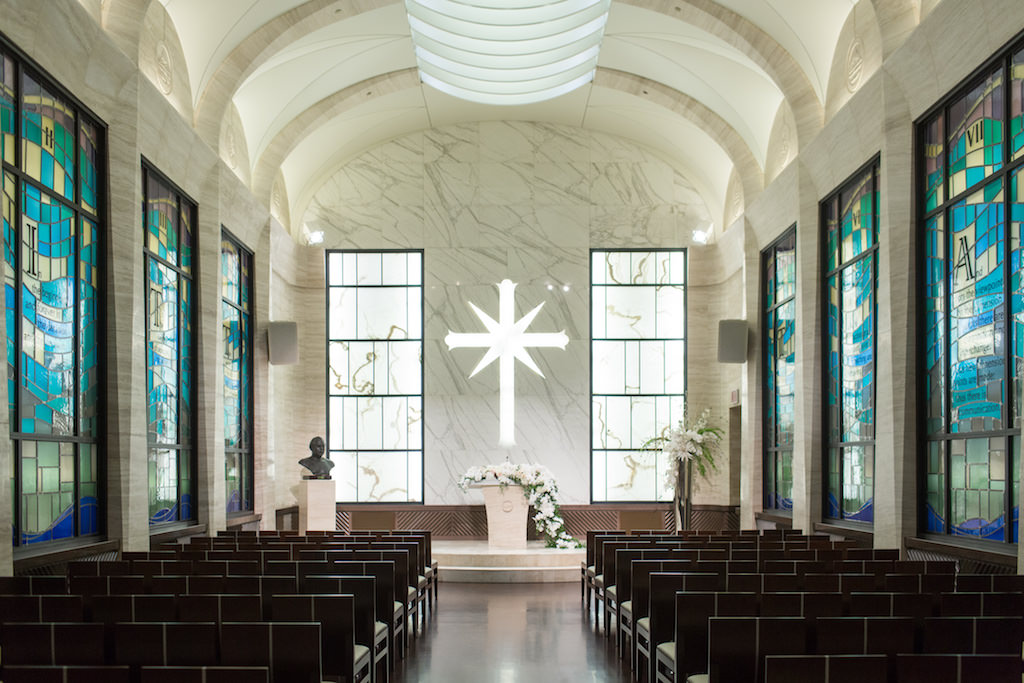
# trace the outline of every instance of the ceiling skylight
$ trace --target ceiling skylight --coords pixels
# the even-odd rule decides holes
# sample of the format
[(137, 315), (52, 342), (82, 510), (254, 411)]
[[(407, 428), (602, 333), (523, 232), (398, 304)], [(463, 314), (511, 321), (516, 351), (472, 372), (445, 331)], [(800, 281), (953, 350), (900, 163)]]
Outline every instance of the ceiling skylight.
[(517, 105), (544, 101), (572, 91), (593, 79), (600, 46), (611, 0), (405, 0), (421, 80), (432, 87), (459, 98), (484, 104)]

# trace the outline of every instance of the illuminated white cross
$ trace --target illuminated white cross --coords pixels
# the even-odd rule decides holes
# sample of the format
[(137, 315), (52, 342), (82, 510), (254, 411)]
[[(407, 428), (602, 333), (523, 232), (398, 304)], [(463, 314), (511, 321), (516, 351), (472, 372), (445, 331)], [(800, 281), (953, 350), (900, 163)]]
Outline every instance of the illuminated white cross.
[(514, 363), (517, 358), (538, 375), (545, 377), (527, 351), (527, 347), (556, 347), (564, 349), (569, 339), (563, 331), (558, 333), (529, 333), (525, 332), (544, 304), (540, 304), (519, 320), (514, 322), (515, 311), (514, 298), (515, 283), (505, 278), (499, 285), (499, 320), (495, 321), (470, 301), (470, 306), (487, 329), (487, 333), (454, 333), (449, 330), (445, 340), (450, 350), (457, 348), (489, 348), (469, 377), (472, 377), (499, 358), (500, 435), (498, 443), (502, 446), (514, 446)]

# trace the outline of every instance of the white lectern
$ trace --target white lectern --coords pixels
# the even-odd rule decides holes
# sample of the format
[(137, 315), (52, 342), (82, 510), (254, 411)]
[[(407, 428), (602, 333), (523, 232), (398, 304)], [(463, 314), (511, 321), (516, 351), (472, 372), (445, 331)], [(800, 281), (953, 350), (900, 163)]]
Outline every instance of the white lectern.
[(488, 526), (488, 544), (490, 549), (526, 549), (528, 515), (529, 505), (522, 487), (518, 485), (508, 485), (503, 487), (496, 482), (483, 481), (476, 485), (483, 490)]
[(300, 484), (298, 505), (299, 509), (299, 531), (302, 535), (311, 530), (321, 530), (332, 531), (336, 529), (335, 481), (322, 479), (303, 479)]

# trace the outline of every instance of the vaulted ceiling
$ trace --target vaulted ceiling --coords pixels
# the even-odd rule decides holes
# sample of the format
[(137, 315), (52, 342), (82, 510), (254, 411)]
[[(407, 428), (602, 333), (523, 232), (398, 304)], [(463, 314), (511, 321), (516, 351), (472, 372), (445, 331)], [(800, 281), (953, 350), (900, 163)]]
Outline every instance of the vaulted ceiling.
[(612, 4), (594, 82), (556, 99), (528, 106), (490, 106), (461, 101), (420, 83), (403, 0), (101, 0), (104, 26), (115, 32), (133, 23), (141, 68), (242, 178), (292, 232), (314, 192), (346, 160), (381, 143), (412, 132), (466, 121), (525, 120), (577, 126), (627, 138), (659, 154), (695, 184), (720, 229), (735, 217), (730, 209), (752, 199), (861, 85), (938, 0), (615, 0)]

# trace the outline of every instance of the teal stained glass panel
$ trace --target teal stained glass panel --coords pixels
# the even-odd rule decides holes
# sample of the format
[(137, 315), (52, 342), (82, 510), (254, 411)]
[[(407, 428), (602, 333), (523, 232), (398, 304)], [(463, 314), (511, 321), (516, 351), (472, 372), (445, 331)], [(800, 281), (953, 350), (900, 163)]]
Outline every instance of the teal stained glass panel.
[(81, 436), (98, 436), (100, 368), (99, 325), (99, 288), (100, 284), (98, 231), (96, 225), (90, 220), (82, 219), (79, 237), (78, 268), (78, 305), (79, 315), (78, 328), (79, 366), (78, 370), (79, 390), (79, 428)]
[(1010, 241), (1010, 281), (1012, 325), (1011, 338), (1014, 383), (1013, 402), (1013, 425), (1015, 429), (1020, 429), (1024, 420), (1024, 345), (1024, 171), (1019, 170), (1009, 177), (1010, 203), (1009, 231)]
[(251, 449), (251, 435), (253, 426), (252, 389), (252, 336), (251, 319), (249, 314), (243, 313), (241, 317), (241, 327), (240, 338), (241, 342), (240, 365), (241, 384), (240, 391), (240, 432), (243, 445)]
[(963, 97), (953, 102), (948, 109), (950, 133), (947, 148), (949, 171), (949, 197), (954, 197), (987, 178), (1002, 167), (1003, 143), (1003, 93), (1002, 72), (1000, 68)]
[(21, 390), (19, 394), (21, 431), (42, 434), (74, 434), (75, 306), (75, 232), (72, 211), (31, 186), (25, 184), (22, 191), (23, 204), (21, 246)]
[(776, 507), (779, 509), (788, 510), (792, 510), (793, 500), (792, 489), (793, 483), (792, 460), (792, 451), (779, 451), (777, 454), (777, 461), (779, 470), (777, 478)]
[(193, 322), (192, 316), (193, 306), (193, 285), (190, 279), (180, 278), (180, 317), (181, 343), (179, 348), (181, 375), (181, 397), (180, 444), (191, 444), (193, 436), (193, 396), (195, 376), (195, 356)]
[(228, 514), (246, 509), (244, 498), (243, 486), (244, 466), (243, 462), (244, 454), (234, 451), (226, 451), (225, 456), (225, 487), (226, 509)]
[(94, 444), (83, 444), (78, 444), (79, 486), (78, 498), (79, 512), (79, 535), (85, 535), (94, 534), (100, 532), (99, 519), (99, 491), (97, 466), (98, 462), (98, 447)]
[(840, 234), (839, 241), (841, 263), (845, 263), (855, 258), (873, 246), (876, 238), (877, 196), (874, 186), (874, 176), (873, 169), (869, 169), (865, 174), (840, 192), (839, 199), (839, 230)]
[(146, 247), (153, 254), (173, 265), (178, 265), (178, 201), (173, 191), (152, 174), (148, 174), (145, 211), (146, 217)]
[(1005, 532), (1006, 458), (1006, 441), (1003, 437), (987, 438), (957, 439), (950, 442), (950, 530), (952, 534), (1002, 540)]
[(927, 531), (941, 533), (946, 533), (946, 507), (945, 503), (946, 489), (945, 462), (945, 442), (933, 441), (928, 444), (926, 479), (926, 510), (927, 514), (926, 525)]
[(827, 362), (828, 374), (826, 381), (827, 398), (828, 432), (827, 436), (829, 443), (837, 443), (840, 439), (840, 431), (842, 423), (840, 416), (840, 404), (842, 373), (841, 366), (840, 335), (840, 292), (837, 275), (828, 277), (826, 289)]
[(13, 61), (5, 55), (0, 54), (0, 160), (14, 166), (15, 160), (15, 109), (14, 104), (16, 100), (15, 83), (15, 71)]
[(98, 139), (99, 131), (98, 127), (83, 120), (80, 125), (79, 144), (79, 174), (81, 186), (80, 191), (80, 203), (85, 210), (95, 215), (98, 213), (98, 188), (99, 170)]
[(150, 524), (156, 524), (166, 522), (175, 521), (181, 518), (179, 506), (178, 491), (178, 452), (174, 450), (155, 448), (151, 447), (148, 452), (148, 479)]
[[(35, 443), (27, 442), (23, 445), (22, 465), (23, 479), (21, 503), (22, 512), (21, 541), (24, 545), (70, 537), (74, 535), (74, 491), (75, 469), (74, 444), (40, 441)], [(29, 478), (35, 478), (30, 487), (27, 483)]]
[(236, 305), (240, 304), (241, 273), (239, 249), (229, 240), (222, 240), (221, 247), (222, 298)]
[(171, 269), (153, 260), (149, 260), (149, 319), (147, 349), (148, 437), (150, 443), (177, 444), (179, 419), (178, 398), (179, 379), (178, 356), (180, 329), (178, 318), (178, 275)]
[(196, 208), (190, 204), (183, 204), (180, 213), (181, 270), (187, 275), (191, 275), (193, 267), (193, 257), (194, 237), (193, 232), (196, 221)]
[(775, 331), (776, 351), (775, 373), (777, 434), (776, 445), (792, 445), (794, 437), (795, 393), (795, 354), (796, 350), (795, 325), (795, 300), (791, 300), (778, 308)]
[(23, 78), (24, 83), (22, 97), (22, 169), (31, 177), (68, 200), (75, 199), (75, 143), (76, 127), (74, 110), (67, 102), (51, 93), (26, 74)]
[(1005, 400), (1005, 363), (1004, 356), (1005, 304), (1003, 299), (1004, 257), (1004, 230), (1002, 181), (998, 180), (956, 204), (949, 211), (950, 226), (948, 252), (951, 265), (949, 275), (951, 304), (950, 319), (950, 382), (951, 433), (986, 431), (1004, 427), (1002, 413)]
[(945, 201), (944, 162), (945, 158), (943, 141), (944, 135), (943, 131), (945, 118), (941, 112), (924, 127), (924, 151), (925, 199), (925, 211), (929, 211), (937, 207)]
[(873, 521), (873, 448), (866, 446), (848, 446), (843, 449), (843, 497), (842, 518), (851, 520), (868, 522)]
[(777, 434), (777, 391), (776, 378), (778, 370), (777, 365), (777, 316), (775, 311), (770, 310), (765, 313), (766, 345), (765, 390), (767, 397), (765, 404), (765, 421), (768, 426), (766, 436), (769, 441), (765, 446), (770, 447), (776, 446)]
[(870, 256), (853, 264), (842, 271), (841, 353), (842, 393), (841, 401), (842, 421), (842, 439), (847, 442), (874, 439), (873, 401), (874, 389), (874, 256)]
[(16, 380), (16, 371), (18, 359), (16, 294), (17, 290), (17, 267), (16, 254), (18, 249), (15, 222), (16, 183), (13, 176), (3, 173), (3, 233), (4, 245), (3, 274), (5, 301), (6, 345), (6, 357), (9, 422), (12, 430), (17, 431), (16, 412), (17, 399)]
[(1011, 159), (1015, 160), (1024, 155), (1024, 51), (1020, 51), (1011, 58), (1011, 85), (1009, 135)]
[(788, 237), (784, 239), (775, 247), (775, 278), (778, 301), (783, 301), (788, 298), (795, 296), (796, 276), (796, 239), (795, 230)]
[(947, 344), (945, 325), (946, 311), (945, 274), (946, 258), (944, 218), (940, 215), (927, 220), (925, 230), (925, 295), (924, 308), (925, 336), (925, 370), (927, 377), (925, 390), (926, 410), (926, 427), (929, 434), (944, 432), (946, 411), (945, 349)]
[(226, 303), (222, 303), (223, 349), (223, 365), (224, 387), (223, 394), (224, 416), (224, 436), (226, 448), (239, 448), (242, 444), (241, 424), (242, 344), (242, 336), (241, 314), (237, 309)]

